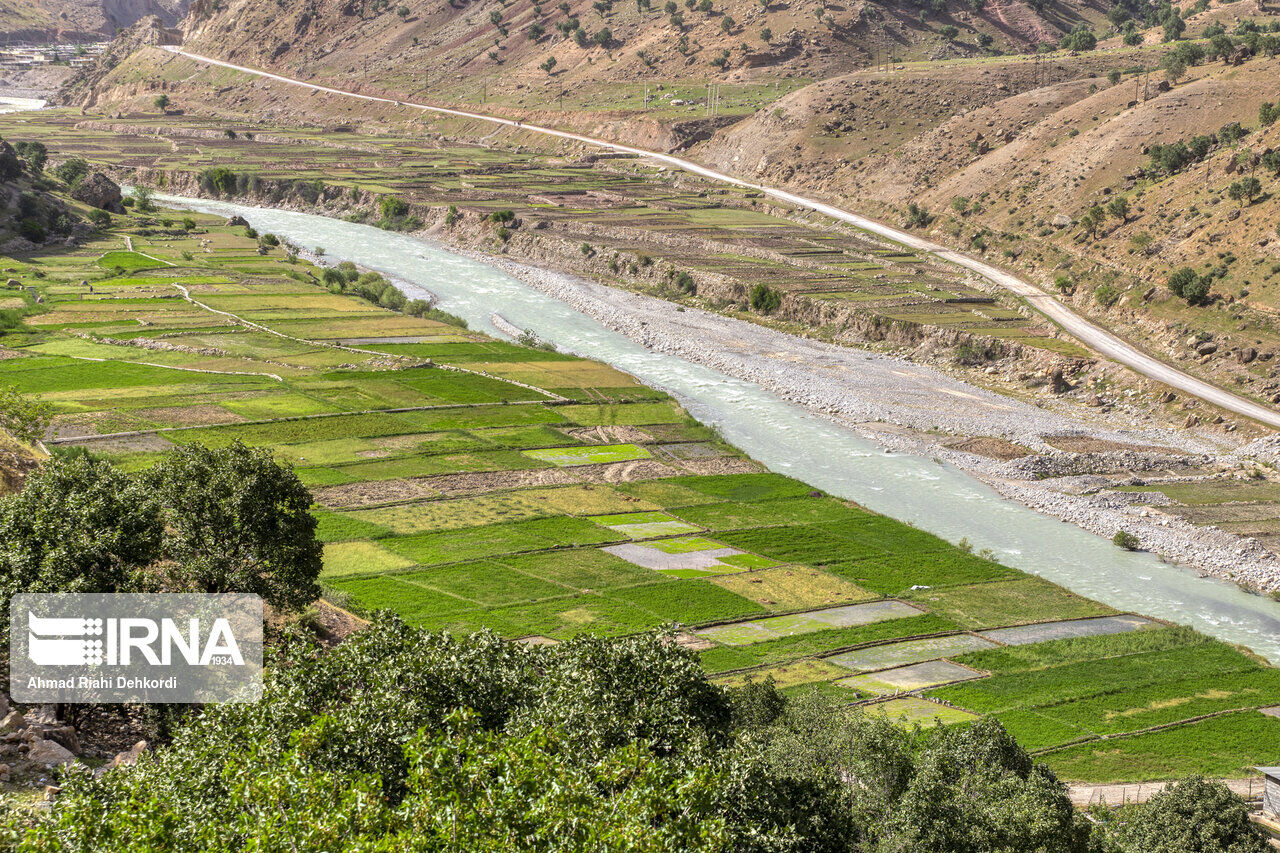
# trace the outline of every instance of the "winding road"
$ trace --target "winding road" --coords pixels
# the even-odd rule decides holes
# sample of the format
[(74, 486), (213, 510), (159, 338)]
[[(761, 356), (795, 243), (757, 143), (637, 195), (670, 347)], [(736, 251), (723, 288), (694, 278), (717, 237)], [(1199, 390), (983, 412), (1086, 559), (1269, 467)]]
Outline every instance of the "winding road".
[(194, 61), (222, 67), (319, 92), (487, 122), (629, 154), (672, 166), (719, 182), (759, 192), (776, 199), (809, 209), (966, 268), (1020, 297), (1089, 348), (1148, 377), (1217, 406), (1275, 428), (1280, 428), (1280, 412), (1246, 399), (1186, 373), (1147, 354), (1075, 313), (1062, 302), (1025, 280), (942, 245), (829, 204), (774, 187), (751, 182), (675, 156), (485, 114), (356, 93), (328, 87), (184, 51), (174, 46), (163, 46), (165, 50)]

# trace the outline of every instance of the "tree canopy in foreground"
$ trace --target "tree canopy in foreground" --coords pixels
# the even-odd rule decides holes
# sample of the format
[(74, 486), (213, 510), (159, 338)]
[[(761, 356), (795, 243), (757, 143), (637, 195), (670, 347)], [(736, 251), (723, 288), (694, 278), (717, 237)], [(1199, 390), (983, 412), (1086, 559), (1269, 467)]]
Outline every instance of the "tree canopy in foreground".
[[(261, 703), (212, 706), (180, 725), (172, 742), (98, 778), (83, 770), (71, 772), (57, 801), (45, 811), (9, 811), (0, 822), (0, 849), (107, 851), (496, 851), (936, 851), (940, 853), (1083, 853), (1137, 850), (1105, 835), (1118, 825), (1146, 844), (1152, 838), (1133, 829), (1146, 813), (1094, 827), (1072, 808), (1063, 785), (990, 719), (965, 727), (910, 728), (813, 696), (787, 700), (766, 683), (728, 691), (709, 682), (694, 656), (657, 634), (615, 639), (584, 637), (550, 648), (529, 648), (485, 633), (463, 638), (417, 631), (388, 615), (328, 653), (301, 636), (288, 636), (276, 650)], [(1158, 833), (1166, 815), (1153, 807), (1147, 831)]]

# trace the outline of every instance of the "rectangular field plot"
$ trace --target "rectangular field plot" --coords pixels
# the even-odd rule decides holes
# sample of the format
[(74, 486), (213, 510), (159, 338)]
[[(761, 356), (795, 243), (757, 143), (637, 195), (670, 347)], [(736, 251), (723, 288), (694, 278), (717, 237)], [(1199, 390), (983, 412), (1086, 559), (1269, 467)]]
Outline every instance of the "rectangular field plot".
[(992, 647), (995, 643), (967, 634), (960, 634), (944, 637), (910, 640), (847, 652), (828, 658), (831, 662), (855, 671), (871, 671), (927, 661)]
[(1038, 577), (1026, 576), (1014, 580), (990, 582), (936, 590), (907, 591), (903, 596), (920, 602), (931, 611), (951, 619), (963, 627), (977, 629), (1053, 620), (1066, 620), (1114, 614), (1113, 608), (1079, 596)]
[(847, 628), (885, 621), (922, 615), (922, 611), (899, 601), (884, 601), (851, 605), (715, 627), (698, 632), (700, 636), (727, 645), (745, 645), (793, 635), (817, 632), (835, 628)]
[(805, 660), (732, 675), (717, 680), (724, 686), (739, 687), (749, 683), (760, 683), (771, 677), (779, 689), (798, 685), (829, 681), (842, 675), (845, 670), (820, 660)]
[(522, 451), (525, 456), (562, 467), (629, 461), (651, 458), (651, 453), (647, 450), (632, 444), (621, 444), (563, 448), (549, 448)]
[(660, 512), (639, 512), (590, 517), (590, 521), (608, 529), (621, 533), (633, 539), (641, 539), (651, 537), (677, 535), (687, 533), (699, 532), (700, 528)]
[(990, 630), (981, 632), (982, 636), (1006, 645), (1021, 645), (1073, 638), (1118, 634), (1158, 627), (1159, 623), (1140, 616), (1124, 614), (1123, 615), (1035, 624)]
[(1037, 760), (1045, 762), (1061, 778), (1068, 780), (1086, 780), (1096, 783), (1120, 782), (1136, 779), (1176, 779), (1194, 775), (1216, 778), (1232, 778), (1246, 775), (1254, 766), (1274, 761), (1275, 745), (1280, 742), (1280, 720), (1254, 711), (1245, 711), (1216, 717), (1159, 731), (1063, 748), (1037, 756)]
[(500, 558), (502, 563), (525, 574), (561, 584), (581, 592), (597, 591), (611, 588), (651, 583), (654, 579), (652, 572), (638, 567), (598, 549), (573, 549)]
[(574, 545), (593, 544), (615, 541), (618, 537), (584, 520), (568, 518), (549, 518), (513, 523), (489, 525), (461, 530), (393, 537), (381, 540), (386, 548), (418, 564), (428, 565), (458, 562), (474, 559)]
[[(1054, 711), (1071, 703), (1114, 694), (1123, 698), (1136, 696), (1149, 686), (1191, 680), (1205, 687), (1218, 687), (1238, 674), (1269, 678), (1273, 670), (1261, 668), (1253, 659), (1223, 644), (1201, 644), (1105, 657), (1106, 647), (1095, 642), (1099, 656), (1025, 670), (1001, 670), (1000, 665), (1007, 657), (1009, 646), (960, 658), (967, 665), (992, 671), (994, 676), (977, 682), (940, 688), (936, 695), (958, 705), (984, 713), (999, 713), (1010, 710), (1045, 707)], [(1183, 700), (1198, 691), (1194, 686), (1185, 697), (1181, 691), (1162, 690), (1169, 706), (1184, 704)]]
[(836, 562), (824, 566), (827, 570), (858, 585), (885, 595), (899, 595), (917, 586), (940, 588), (996, 580), (1007, 580), (1019, 577), (1016, 571), (949, 546), (943, 550), (931, 551), (893, 553), (857, 560)]
[(954, 682), (981, 678), (982, 674), (946, 660), (924, 662), (868, 674), (854, 676), (841, 679), (838, 684), (863, 692), (879, 695), (889, 695), (917, 690)]
[(366, 574), (378, 574), (415, 565), (414, 561), (388, 550), (377, 543), (365, 541), (331, 542), (324, 547), (322, 576), (327, 577)]
[(658, 618), (659, 623), (678, 622), (687, 626), (728, 619), (740, 618), (766, 612), (762, 606), (701, 579), (689, 579), (647, 584), (642, 586), (622, 588), (605, 593), (607, 597), (623, 601), (646, 610)]
[(836, 500), (804, 497), (791, 499), (763, 501), (749, 503), (727, 502), (681, 509), (681, 516), (708, 529), (716, 531), (758, 527), (775, 527), (781, 525), (798, 525), (851, 520), (863, 514), (859, 511), (850, 509)]
[(781, 566), (742, 574), (717, 577), (714, 582), (718, 585), (758, 602), (774, 610), (787, 610), (830, 606), (862, 602), (874, 599), (878, 596), (840, 578), (812, 568), (792, 566)]
[[(682, 537), (639, 544), (631, 543), (605, 547), (601, 549), (636, 565), (661, 572), (692, 577), (702, 574), (715, 574), (746, 571), (749, 566), (728, 562), (733, 558), (750, 557), (754, 556), (702, 537)], [(765, 565), (772, 565), (772, 561), (756, 558), (763, 561)]]
[(905, 697), (872, 704), (864, 707), (868, 713), (879, 713), (894, 722), (909, 726), (917, 723), (925, 727), (937, 724), (946, 725), (974, 720), (977, 716), (968, 712), (914, 697)]
[(534, 601), (567, 596), (575, 591), (562, 585), (526, 575), (495, 562), (483, 561), (397, 575), (395, 579), (463, 598), (485, 607), (494, 607), (526, 601)]

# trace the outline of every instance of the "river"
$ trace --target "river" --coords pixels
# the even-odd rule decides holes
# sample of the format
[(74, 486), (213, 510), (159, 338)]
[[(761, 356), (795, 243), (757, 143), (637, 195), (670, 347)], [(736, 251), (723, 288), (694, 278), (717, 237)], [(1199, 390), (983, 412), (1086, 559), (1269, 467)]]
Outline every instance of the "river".
[(958, 469), (920, 456), (887, 452), (866, 439), (746, 381), (735, 379), (672, 355), (654, 353), (561, 302), (534, 289), (497, 268), (407, 235), (311, 214), (156, 194), (156, 201), (223, 216), (240, 215), (260, 231), (271, 232), (303, 248), (323, 247), (327, 258), (348, 260), (399, 279), (410, 298), (418, 286), (437, 296), (441, 308), (465, 318), (472, 328), (507, 338), (489, 322), (494, 313), (565, 350), (609, 364), (677, 397), (692, 415), (769, 468), (956, 542), (965, 537), (976, 549), (990, 548), (1001, 562), (1045, 578), (1110, 606), (1192, 626), (1207, 634), (1245, 646), (1280, 665), (1280, 603), (1145, 554), (1122, 551), (1104, 539), (1006, 499)]

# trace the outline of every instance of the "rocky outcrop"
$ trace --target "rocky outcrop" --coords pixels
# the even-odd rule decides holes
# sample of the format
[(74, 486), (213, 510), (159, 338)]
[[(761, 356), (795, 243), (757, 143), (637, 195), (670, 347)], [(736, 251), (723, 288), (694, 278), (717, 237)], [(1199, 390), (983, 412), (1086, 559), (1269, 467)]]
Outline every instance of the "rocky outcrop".
[(101, 172), (96, 172), (86, 178), (72, 190), (71, 196), (75, 199), (100, 209), (118, 213), (123, 213), (122, 196), (120, 186)]

